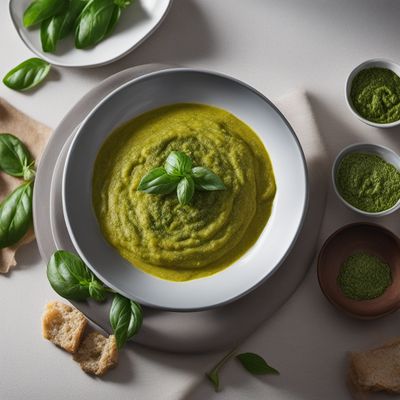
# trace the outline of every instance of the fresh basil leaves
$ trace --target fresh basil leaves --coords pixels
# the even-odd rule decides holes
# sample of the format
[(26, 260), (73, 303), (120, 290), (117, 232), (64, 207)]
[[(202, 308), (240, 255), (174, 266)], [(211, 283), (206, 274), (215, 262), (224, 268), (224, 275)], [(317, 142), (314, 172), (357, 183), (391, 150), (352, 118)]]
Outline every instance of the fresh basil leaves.
[(100, 302), (105, 300), (109, 292), (114, 293), (114, 298), (110, 310), (109, 318), (117, 343), (119, 349), (132, 337), (140, 330), (143, 318), (143, 311), (139, 304), (120, 295), (108, 288), (90, 271), (81, 258), (69, 252), (63, 250), (59, 250), (53, 254), (47, 266), (47, 277), (53, 289), (61, 296), (70, 300), (81, 301), (91, 298)]
[[(257, 354), (248, 352), (236, 355), (236, 358), (247, 371), (254, 375), (259, 375), (272, 374), (279, 375), (279, 372), (275, 369), (267, 364), (265, 360)], [(219, 373), (221, 369), (236, 353), (236, 349), (233, 349), (218, 362), (209, 372), (205, 374), (207, 378), (212, 384), (216, 392), (220, 391), (220, 384)]]
[(246, 353), (238, 354), (236, 357), (243, 367), (249, 372), (254, 375), (258, 375), (271, 374), (279, 375), (279, 371), (268, 365), (262, 357), (254, 353), (248, 352)]
[(9, 72), (6, 75), (3, 79), (3, 83), (10, 88), (16, 90), (21, 91), (25, 91), (33, 88), (40, 84), (47, 76), (51, 68), (50, 64), (43, 60), (38, 58), (32, 58), (23, 62), (14, 68)]
[(95, 300), (105, 300), (106, 296), (106, 288), (98, 281), (80, 258), (72, 253), (61, 250), (54, 253), (49, 262), (47, 268), (47, 277), (53, 289), (62, 297), (72, 300), (81, 301), (91, 297), (95, 298)]
[(28, 7), (24, 12), (23, 17), (23, 23), (25, 27), (30, 27), (40, 23), (45, 20), (57, 14), (62, 12), (67, 9), (68, 5), (68, 0), (34, 0)]
[(8, 247), (15, 244), (26, 234), (32, 223), (33, 180), (35, 176), (34, 162), (28, 150), (22, 142), (16, 137), (8, 133), (0, 134), (0, 170), (12, 176), (24, 178), (25, 182), (18, 187), (5, 198), (0, 204), (0, 248)]
[(79, 49), (84, 49), (95, 45), (105, 38), (108, 33), (112, 30), (119, 18), (118, 12), (119, 8), (112, 0), (90, 0), (86, 5), (79, 16), (75, 33), (75, 47)]
[(195, 189), (210, 191), (225, 190), (226, 188), (222, 180), (210, 170), (204, 167), (196, 167), (192, 168), (192, 160), (185, 153), (177, 151), (172, 151), (168, 156), (163, 167), (159, 167), (152, 170), (142, 178), (137, 189), (139, 191), (152, 194), (168, 194), (172, 192), (176, 189), (179, 203), (183, 205), (189, 204), (193, 197)]
[(21, 177), (25, 180), (29, 180), (33, 178), (35, 174), (33, 166), (34, 162), (29, 152), (24, 144), (16, 137), (10, 134), (5, 133), (0, 135), (0, 170), (10, 175), (17, 177)]
[(127, 340), (134, 336), (139, 330), (142, 324), (142, 310), (139, 304), (120, 295), (116, 294), (114, 297), (110, 312), (110, 322), (116, 338), (117, 346), (120, 349), (125, 344)]
[(32, 206), (33, 186), (32, 182), (27, 182), (18, 187), (3, 200), (0, 205), (0, 248), (8, 247), (18, 242), (25, 235), (32, 223)]

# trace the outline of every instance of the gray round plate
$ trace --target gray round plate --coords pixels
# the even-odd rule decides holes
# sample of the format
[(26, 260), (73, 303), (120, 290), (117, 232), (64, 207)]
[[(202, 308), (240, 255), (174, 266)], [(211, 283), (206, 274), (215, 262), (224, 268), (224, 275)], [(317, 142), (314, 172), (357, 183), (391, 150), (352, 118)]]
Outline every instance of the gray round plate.
[[(140, 332), (133, 340), (138, 343), (161, 350), (179, 352), (200, 352), (224, 349), (238, 344), (254, 331), (257, 327), (286, 301), (298, 286), (307, 270), (314, 253), (314, 243), (310, 240), (302, 241), (301, 234), (289, 257), (274, 275), (254, 291), (237, 301), (214, 310), (181, 313), (144, 308), (144, 323)], [(128, 81), (149, 72), (168, 68), (168, 66), (152, 64), (130, 68), (114, 75), (103, 81), (83, 97), (67, 114), (52, 135), (39, 163), (36, 177), (33, 206), (35, 231), (40, 252), (46, 263), (57, 249), (75, 251), (66, 229), (62, 211), (60, 178), (68, 146), (67, 142), (80, 123), (97, 103), (115, 88)], [(90, 320), (108, 332), (112, 332), (108, 321), (109, 301), (102, 304), (88, 302), (72, 303), (85, 314)], [(320, 194), (316, 199), (321, 204), (311, 204), (303, 230), (307, 228), (308, 221), (314, 223), (319, 222), (322, 215), (324, 200), (321, 190), (321, 172), (316, 165), (309, 173), (311, 190), (318, 185)], [(296, 268), (291, 268), (294, 260), (298, 259), (300, 253), (308, 256), (309, 261), (298, 264)]]

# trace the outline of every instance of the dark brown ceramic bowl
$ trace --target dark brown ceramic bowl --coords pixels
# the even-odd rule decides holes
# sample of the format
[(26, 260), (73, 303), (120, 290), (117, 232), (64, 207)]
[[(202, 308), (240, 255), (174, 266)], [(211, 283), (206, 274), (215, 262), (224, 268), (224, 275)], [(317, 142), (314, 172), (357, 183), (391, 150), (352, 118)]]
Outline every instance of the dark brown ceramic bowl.
[[(352, 316), (363, 319), (371, 319), (378, 318), (395, 311), (400, 308), (400, 241), (392, 232), (378, 225), (369, 223), (356, 223), (342, 227), (331, 235), (324, 244), (319, 254), (317, 270), (319, 283), (322, 291), (329, 301), (338, 308)], [(359, 251), (364, 251), (381, 258), (391, 267), (392, 283), (382, 296), (375, 299), (359, 301), (349, 299), (343, 293), (337, 283), (337, 277), (344, 261), (351, 255)]]

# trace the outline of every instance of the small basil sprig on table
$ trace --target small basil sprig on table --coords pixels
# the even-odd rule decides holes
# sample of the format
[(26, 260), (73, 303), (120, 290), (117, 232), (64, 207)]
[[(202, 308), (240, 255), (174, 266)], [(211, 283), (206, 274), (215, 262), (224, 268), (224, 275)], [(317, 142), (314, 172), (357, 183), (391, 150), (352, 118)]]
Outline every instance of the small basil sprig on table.
[(110, 322), (116, 338), (117, 346), (120, 350), (128, 339), (129, 339), (135, 335), (139, 330), (142, 324), (142, 309), (140, 305), (135, 302), (124, 297), (118, 294), (115, 294), (110, 311)]
[(67, 9), (69, 4), (68, 0), (35, 0), (30, 4), (24, 12), (23, 17), (23, 23), (25, 27), (30, 27), (34, 25), (38, 24), (47, 19), (57, 14), (62, 12)]
[(3, 83), (10, 88), (14, 90), (21, 91), (25, 91), (33, 88), (40, 84), (47, 76), (51, 68), (50, 64), (43, 60), (39, 58), (32, 58), (23, 62), (11, 70), (6, 75), (3, 79)]
[(210, 191), (225, 190), (225, 186), (221, 179), (210, 170), (204, 167), (192, 167), (192, 160), (185, 153), (178, 151), (172, 151), (168, 156), (163, 167), (158, 167), (152, 170), (142, 178), (137, 189), (139, 191), (152, 194), (167, 194), (171, 193), (176, 189), (179, 203), (183, 205), (190, 203), (196, 189)]
[(254, 375), (259, 375), (272, 374), (279, 375), (279, 372), (275, 369), (267, 364), (265, 360), (262, 357), (255, 353), (244, 353), (235, 355), (236, 353), (236, 349), (233, 349), (218, 362), (210, 371), (205, 374), (207, 378), (212, 384), (216, 392), (220, 391), (220, 386), (219, 373), (222, 368), (231, 358), (235, 356), (236, 358), (247, 371)]
[(81, 301), (91, 297), (98, 301), (102, 301), (106, 299), (107, 292), (105, 287), (92, 273), (78, 256), (60, 249), (52, 255), (47, 267), (47, 277), (53, 289), (62, 297), (72, 300)]
[(70, 300), (81, 301), (91, 298), (100, 302), (105, 300), (108, 293), (114, 293), (114, 298), (110, 310), (109, 318), (116, 340), (119, 349), (132, 337), (138, 332), (142, 324), (143, 314), (141, 306), (137, 303), (122, 296), (107, 287), (92, 273), (81, 259), (76, 255), (66, 251), (60, 250), (53, 254), (47, 266), (47, 276), (51, 286), (60, 296)]
[(24, 178), (25, 182), (11, 192), (0, 204), (0, 248), (8, 247), (15, 244), (26, 234), (32, 223), (33, 180), (35, 176), (34, 162), (28, 150), (22, 142), (16, 137), (8, 133), (4, 133), (0, 135), (0, 171), (12, 176)]
[(35, 175), (34, 162), (29, 152), (24, 144), (16, 137), (10, 134), (5, 133), (0, 135), (0, 170), (10, 175), (17, 177), (21, 177), (25, 180), (31, 180)]
[(8, 247), (18, 242), (25, 235), (32, 223), (32, 206), (33, 186), (33, 182), (26, 182), (18, 187), (5, 198), (0, 204), (0, 248)]

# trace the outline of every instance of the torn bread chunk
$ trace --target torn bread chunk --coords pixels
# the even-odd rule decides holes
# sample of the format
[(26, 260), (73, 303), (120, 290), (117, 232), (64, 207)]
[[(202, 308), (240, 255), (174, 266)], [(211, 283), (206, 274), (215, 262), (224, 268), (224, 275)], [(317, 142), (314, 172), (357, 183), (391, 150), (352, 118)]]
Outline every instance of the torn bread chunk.
[(362, 352), (356, 352), (350, 353), (350, 365), (349, 376), (354, 386), (365, 392), (370, 391), (384, 391), (392, 393), (400, 393), (400, 340), (395, 340), (390, 343), (378, 348)]
[(42, 319), (42, 329), (43, 337), (47, 339), (58, 346), (71, 353), (75, 353), (80, 345), (82, 337), (87, 325), (87, 320), (81, 312), (74, 308), (58, 301), (47, 303)]
[(118, 351), (115, 336), (111, 334), (108, 338), (97, 332), (90, 332), (83, 340), (77, 352), (73, 356), (74, 360), (78, 362), (83, 370), (88, 373), (99, 376), (104, 374), (108, 370), (116, 365), (118, 361)]

